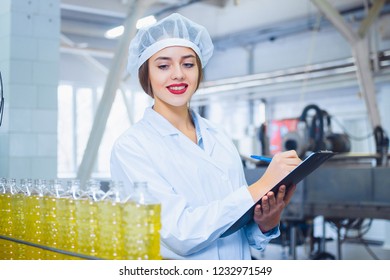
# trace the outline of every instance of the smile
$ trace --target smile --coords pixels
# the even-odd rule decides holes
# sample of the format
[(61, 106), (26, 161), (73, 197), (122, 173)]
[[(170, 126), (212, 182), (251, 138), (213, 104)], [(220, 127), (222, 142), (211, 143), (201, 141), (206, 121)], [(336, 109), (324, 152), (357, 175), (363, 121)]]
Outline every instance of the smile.
[(170, 93), (175, 94), (182, 94), (186, 92), (188, 85), (184, 84), (180, 84), (182, 85), (176, 85), (168, 86), (167, 88)]

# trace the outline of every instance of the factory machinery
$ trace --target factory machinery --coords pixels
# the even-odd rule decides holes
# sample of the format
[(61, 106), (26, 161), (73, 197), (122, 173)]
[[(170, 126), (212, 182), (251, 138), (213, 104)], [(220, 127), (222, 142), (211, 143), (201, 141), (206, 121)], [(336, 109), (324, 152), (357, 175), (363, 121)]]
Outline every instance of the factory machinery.
[[(368, 231), (373, 219), (381, 219), (390, 220), (390, 173), (388, 148), (389, 140), (385, 132), (379, 127), (375, 127), (374, 134), (376, 145), (376, 153), (371, 155), (354, 155), (350, 153), (349, 136), (342, 134), (333, 134), (325, 131), (326, 125), (330, 126), (330, 116), (316, 105), (309, 105), (303, 111), (295, 126), (296, 130), (290, 131), (283, 136), (281, 142), (282, 150), (295, 149), (303, 159), (311, 151), (327, 149), (338, 153), (332, 158), (298, 184), (295, 194), (283, 214), (281, 228), (283, 233), (279, 241), (283, 245), (288, 245), (291, 258), (296, 259), (296, 247), (302, 243), (302, 237), (310, 239), (311, 259), (342, 259), (341, 246), (349, 238), (348, 233), (354, 231), (354, 239), (364, 244), (368, 250), (367, 241), (363, 239), (363, 235)], [(325, 247), (326, 242), (332, 240), (326, 238), (325, 229), (326, 222), (337, 231), (337, 254), (326, 252)], [(257, 162), (255, 168), (245, 167), (245, 172), (248, 184), (254, 183), (264, 172), (266, 167)], [(313, 219), (320, 216), (324, 217), (322, 236), (317, 237), (313, 236)], [(309, 125), (306, 119), (307, 113), (312, 110), (316, 111)], [(371, 253), (373, 258), (377, 257)]]

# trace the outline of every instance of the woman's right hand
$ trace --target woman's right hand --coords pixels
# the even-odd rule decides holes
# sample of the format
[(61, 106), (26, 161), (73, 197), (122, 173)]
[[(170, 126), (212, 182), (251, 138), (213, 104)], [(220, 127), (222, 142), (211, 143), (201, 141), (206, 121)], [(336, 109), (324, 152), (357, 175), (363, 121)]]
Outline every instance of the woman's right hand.
[(294, 169), (298, 165), (301, 163), (301, 159), (298, 156), (295, 150), (289, 150), (291, 151), (281, 152), (274, 155), (268, 167), (260, 180), (262, 180), (266, 183), (272, 186), (276, 185), (278, 183)]
[(262, 177), (258, 181), (251, 185), (249, 189), (254, 201), (257, 201), (264, 195), (274, 186), (278, 183), (294, 169), (298, 165), (301, 163), (301, 159), (297, 155), (296, 151), (291, 150), (289, 151), (281, 152), (274, 155), (270, 163)]

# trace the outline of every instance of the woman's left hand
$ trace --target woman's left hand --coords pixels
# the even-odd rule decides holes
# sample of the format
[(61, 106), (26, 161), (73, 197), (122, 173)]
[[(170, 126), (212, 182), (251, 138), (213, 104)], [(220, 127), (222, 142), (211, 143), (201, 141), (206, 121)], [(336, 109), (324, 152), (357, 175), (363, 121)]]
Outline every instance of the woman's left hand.
[(282, 185), (279, 189), (278, 193), (275, 198), (274, 192), (269, 192), (261, 198), (261, 205), (257, 204), (254, 210), (254, 220), (255, 222), (263, 233), (268, 231), (276, 227), (280, 223), (281, 215), (283, 210), (289, 202), (296, 188), (294, 184), (286, 194), (286, 186)]

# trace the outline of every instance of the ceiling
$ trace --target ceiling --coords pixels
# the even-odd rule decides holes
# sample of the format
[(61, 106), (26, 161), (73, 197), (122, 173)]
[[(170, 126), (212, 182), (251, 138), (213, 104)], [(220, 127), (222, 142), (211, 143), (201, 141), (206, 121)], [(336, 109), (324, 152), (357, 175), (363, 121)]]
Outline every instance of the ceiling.
[[(146, 10), (145, 16), (153, 14), (158, 19), (174, 12), (178, 12), (205, 26), (209, 31), (217, 47), (219, 42), (224, 42), (219, 45), (245, 44), (252, 40), (258, 41), (264, 39), (271, 40), (276, 36), (282, 36), (290, 33), (312, 28), (319, 12), (317, 8), (308, 0), (206, 0), (142, 0), (151, 3)], [(63, 45), (75, 49), (85, 49), (97, 56), (111, 56), (118, 40), (106, 39), (103, 34), (109, 29), (122, 24), (126, 16), (127, 7), (132, 0), (96, 0), (92, 1), (78, 0), (61, 0), (61, 29)], [(343, 15), (348, 16), (348, 19), (353, 21), (356, 16), (364, 16), (365, 9), (371, 5), (370, 0), (326, 0)], [(387, 0), (386, 9), (390, 5)]]

